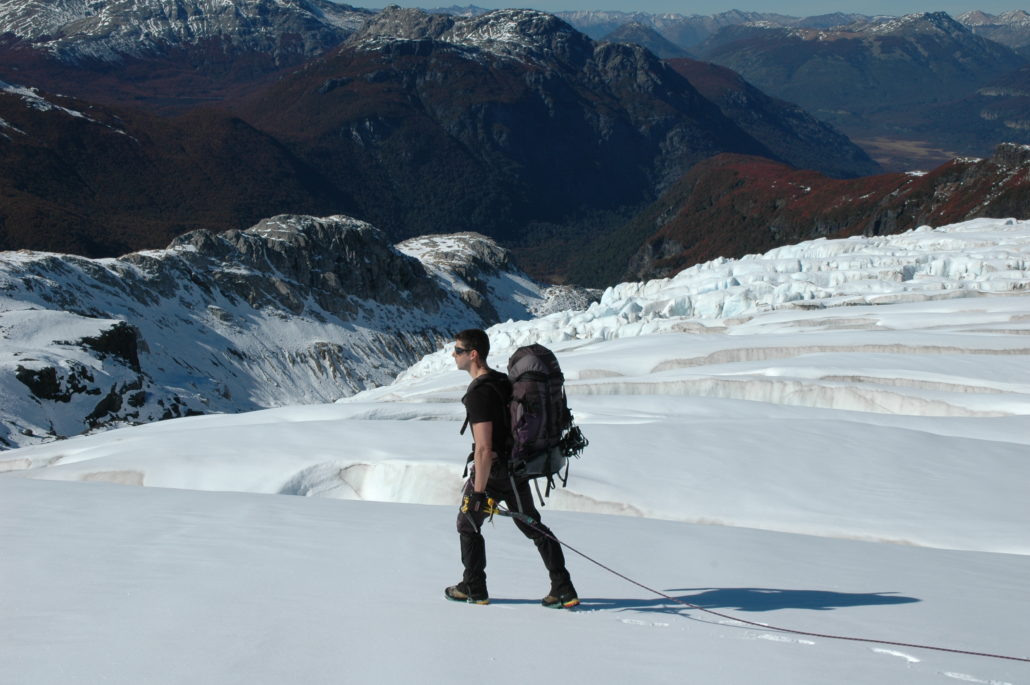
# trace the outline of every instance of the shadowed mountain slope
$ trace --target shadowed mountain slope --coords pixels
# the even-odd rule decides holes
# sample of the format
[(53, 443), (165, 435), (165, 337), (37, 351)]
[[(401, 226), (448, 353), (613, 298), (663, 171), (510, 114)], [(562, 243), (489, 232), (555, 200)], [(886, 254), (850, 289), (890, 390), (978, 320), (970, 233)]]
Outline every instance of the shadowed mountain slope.
[(623, 275), (628, 280), (672, 275), (686, 267), (720, 257), (737, 257), (812, 238), (893, 234), (928, 224), (938, 226), (979, 217), (1030, 217), (1030, 146), (1002, 145), (990, 159), (957, 159), (926, 174), (894, 173), (847, 180), (831, 179), (815, 172), (792, 169), (772, 161), (735, 155), (722, 155), (695, 166), (654, 205), (628, 226), (622, 239), (625, 247), (645, 241)]

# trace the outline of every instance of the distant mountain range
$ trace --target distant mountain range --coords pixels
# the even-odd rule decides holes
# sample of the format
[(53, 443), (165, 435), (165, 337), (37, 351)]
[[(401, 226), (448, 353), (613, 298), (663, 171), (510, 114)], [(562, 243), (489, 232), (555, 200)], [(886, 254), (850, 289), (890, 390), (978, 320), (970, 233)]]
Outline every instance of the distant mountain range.
[(981, 11), (971, 11), (958, 15), (957, 20), (979, 35), (1012, 48), (1026, 57), (1030, 57), (1030, 14), (1023, 10), (1015, 10), (995, 15), (988, 14)]
[[(772, 28), (827, 29), (851, 25), (888, 23), (897, 19), (897, 15), (869, 15), (837, 12), (805, 17), (800, 17), (771, 13), (732, 10), (711, 15), (686, 15), (674, 13), (659, 13), (608, 11), (568, 11), (555, 14), (594, 39), (601, 39), (624, 26), (633, 24), (651, 28), (665, 39), (682, 49), (689, 51), (727, 27), (742, 25)], [(978, 34), (1014, 49), (1030, 46), (1030, 14), (1023, 10), (1016, 10), (994, 15), (979, 11), (970, 11), (957, 16), (956, 20)], [(479, 7), (453, 8), (449, 11), (470, 14), (486, 12)]]
[[(428, 233), (477, 230), (504, 242), (534, 274), (558, 280), (570, 274), (576, 261), (591, 260), (589, 246), (650, 202), (698, 161), (722, 152), (760, 155), (846, 177), (870, 173), (878, 167), (851, 142), (797, 110), (760, 97), (743, 81), (724, 80), (711, 101), (677, 71), (640, 47), (594, 41), (553, 16), (521, 9), (461, 17), (392, 8), (372, 16), (352, 8), (331, 17), (317, 4), (273, 2), (234, 40), (219, 44), (218, 58), (205, 61), (220, 33), (236, 29), (213, 21), (229, 10), (197, 0), (173, 12), (155, 0), (133, 2), (122, 9), (132, 20), (94, 22), (78, 4), (64, 30), (53, 29), (60, 17), (36, 27), (7, 0), (0, 16), (9, 21), (0, 72), (0, 189), (11, 200), (0, 207), (0, 247), (74, 251), (94, 257), (163, 245), (185, 230), (243, 228), (275, 213), (346, 214), (373, 222), (395, 240)], [(147, 8), (162, 18), (145, 49), (129, 49), (124, 33), (143, 24)], [(270, 44), (294, 46), (272, 59), (262, 51)], [(751, 104), (746, 108), (728, 106), (734, 88)], [(196, 106), (203, 97), (219, 101), (219, 108)], [(247, 12), (255, 12), (250, 0), (236, 0)]]
[[(877, 150), (895, 144), (894, 156), (899, 142), (916, 141), (959, 154), (983, 154), (985, 145), (962, 145), (963, 121), (933, 115), (943, 104), (973, 95), (980, 88), (1024, 66), (1027, 60), (1010, 48), (977, 35), (944, 13), (905, 16), (888, 22), (874, 21), (826, 30), (741, 25), (724, 29), (697, 48), (701, 57), (734, 69), (765, 92), (798, 104), (863, 144), (878, 143)], [(1003, 140), (1030, 142), (1027, 131), (1012, 129)], [(903, 156), (890, 167), (911, 168), (911, 160)]]
[[(64, 0), (39, 7), (16, 0), (0, 1), (0, 249), (32, 248), (101, 257), (165, 245), (184, 231), (242, 229), (279, 213), (352, 216), (372, 222), (394, 241), (432, 233), (479, 231), (504, 244), (536, 278), (603, 286), (620, 277), (647, 234), (640, 235), (635, 218), (701, 163), (722, 153), (758, 157), (838, 178), (869, 176), (882, 168), (824, 118), (833, 119), (896, 163), (929, 144), (970, 151), (1025, 137), (1025, 59), (940, 13), (892, 19), (837, 15), (802, 19), (734, 11), (710, 17), (600, 13), (565, 15), (585, 28), (631, 42), (596, 41), (559, 18), (530, 10), (428, 12), (392, 7), (376, 12), (314, 0), (133, 0), (98, 3)], [(664, 60), (632, 41), (668, 47), (690, 34), (691, 48), (736, 68), (681, 57)], [(980, 20), (979, 27), (1019, 26), (1014, 15)]]
[(740, 25), (762, 25), (774, 27), (825, 28), (871, 19), (867, 15), (836, 13), (802, 18), (774, 13), (732, 10), (712, 15), (686, 15), (674, 13), (659, 13), (608, 11), (578, 11), (556, 12), (557, 15), (586, 34), (596, 39), (604, 38), (626, 25), (635, 24), (652, 28), (664, 38), (682, 49), (690, 51), (724, 28)]
[(561, 15), (589, 35), (635, 42), (672, 55), (659, 41), (664, 40), (698, 57), (733, 69), (765, 93), (797, 104), (820, 119), (841, 129), (888, 169), (932, 168), (956, 155), (986, 155), (1000, 142), (1030, 143), (1030, 131), (1021, 123), (1027, 102), (1004, 90), (1030, 58), (1030, 15), (1021, 10), (995, 15), (969, 11), (954, 19), (941, 12), (896, 17), (837, 14), (803, 18), (764, 13), (730, 12), (709, 16), (608, 12), (569, 12)]

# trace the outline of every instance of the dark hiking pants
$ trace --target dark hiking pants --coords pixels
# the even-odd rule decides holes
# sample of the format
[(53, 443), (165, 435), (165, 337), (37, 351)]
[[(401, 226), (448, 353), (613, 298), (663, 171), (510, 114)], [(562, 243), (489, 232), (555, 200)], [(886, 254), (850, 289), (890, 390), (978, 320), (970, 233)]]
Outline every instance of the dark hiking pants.
[[(512, 511), (518, 511), (521, 502), (521, 511), (537, 522), (532, 526), (518, 519), (513, 519), (518, 529), (536, 545), (550, 578), (552, 594), (558, 594), (572, 587), (561, 545), (554, 539), (550, 530), (540, 522), (540, 517), (528, 482), (520, 484), (513, 490), (511, 480), (490, 477), (487, 487), (488, 495)], [(470, 520), (469, 516), (459, 511), (457, 519), (457, 529), (460, 539), (461, 558), (464, 568), (463, 580), (473, 592), (486, 594), (486, 557), (485, 540), (479, 529), (482, 525), (482, 520)], [(474, 475), (470, 475), (463, 490), (463, 497), (473, 492)]]

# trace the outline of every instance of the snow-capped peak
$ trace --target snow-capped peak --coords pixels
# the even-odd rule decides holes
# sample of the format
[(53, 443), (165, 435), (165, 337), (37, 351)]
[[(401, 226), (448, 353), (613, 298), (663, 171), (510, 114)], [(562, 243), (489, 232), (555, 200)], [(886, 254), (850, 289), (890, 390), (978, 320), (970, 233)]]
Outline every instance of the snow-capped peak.
[(910, 14), (884, 21), (877, 21), (868, 26), (866, 31), (873, 34), (891, 34), (900, 32), (939, 33), (950, 35), (969, 32), (965, 27), (945, 12), (925, 12)]
[(360, 49), (377, 49), (396, 41), (423, 40), (430, 39), (461, 49), (483, 52), (503, 57), (518, 59), (538, 59), (566, 53), (574, 44), (590, 45), (589, 39), (555, 16), (534, 10), (516, 9), (497, 10), (478, 15), (460, 16), (432, 14), (424, 11), (390, 6), (364, 27), (350, 39), (350, 44)]

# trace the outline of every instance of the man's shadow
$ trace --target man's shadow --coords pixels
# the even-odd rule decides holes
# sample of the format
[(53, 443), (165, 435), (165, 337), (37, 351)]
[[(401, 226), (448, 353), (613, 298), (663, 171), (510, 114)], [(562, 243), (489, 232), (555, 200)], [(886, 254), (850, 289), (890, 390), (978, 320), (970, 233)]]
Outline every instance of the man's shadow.
[[(667, 594), (679, 600), (704, 609), (750, 612), (764, 612), (785, 609), (802, 609), (820, 611), (828, 611), (843, 607), (903, 604), (917, 602), (922, 600), (889, 592), (867, 593), (847, 593), (817, 590), (797, 590), (762, 588), (684, 588), (667, 590)], [(662, 597), (649, 599), (581, 598), (582, 608), (597, 610), (627, 610), (664, 612), (690, 610), (687, 606)]]

